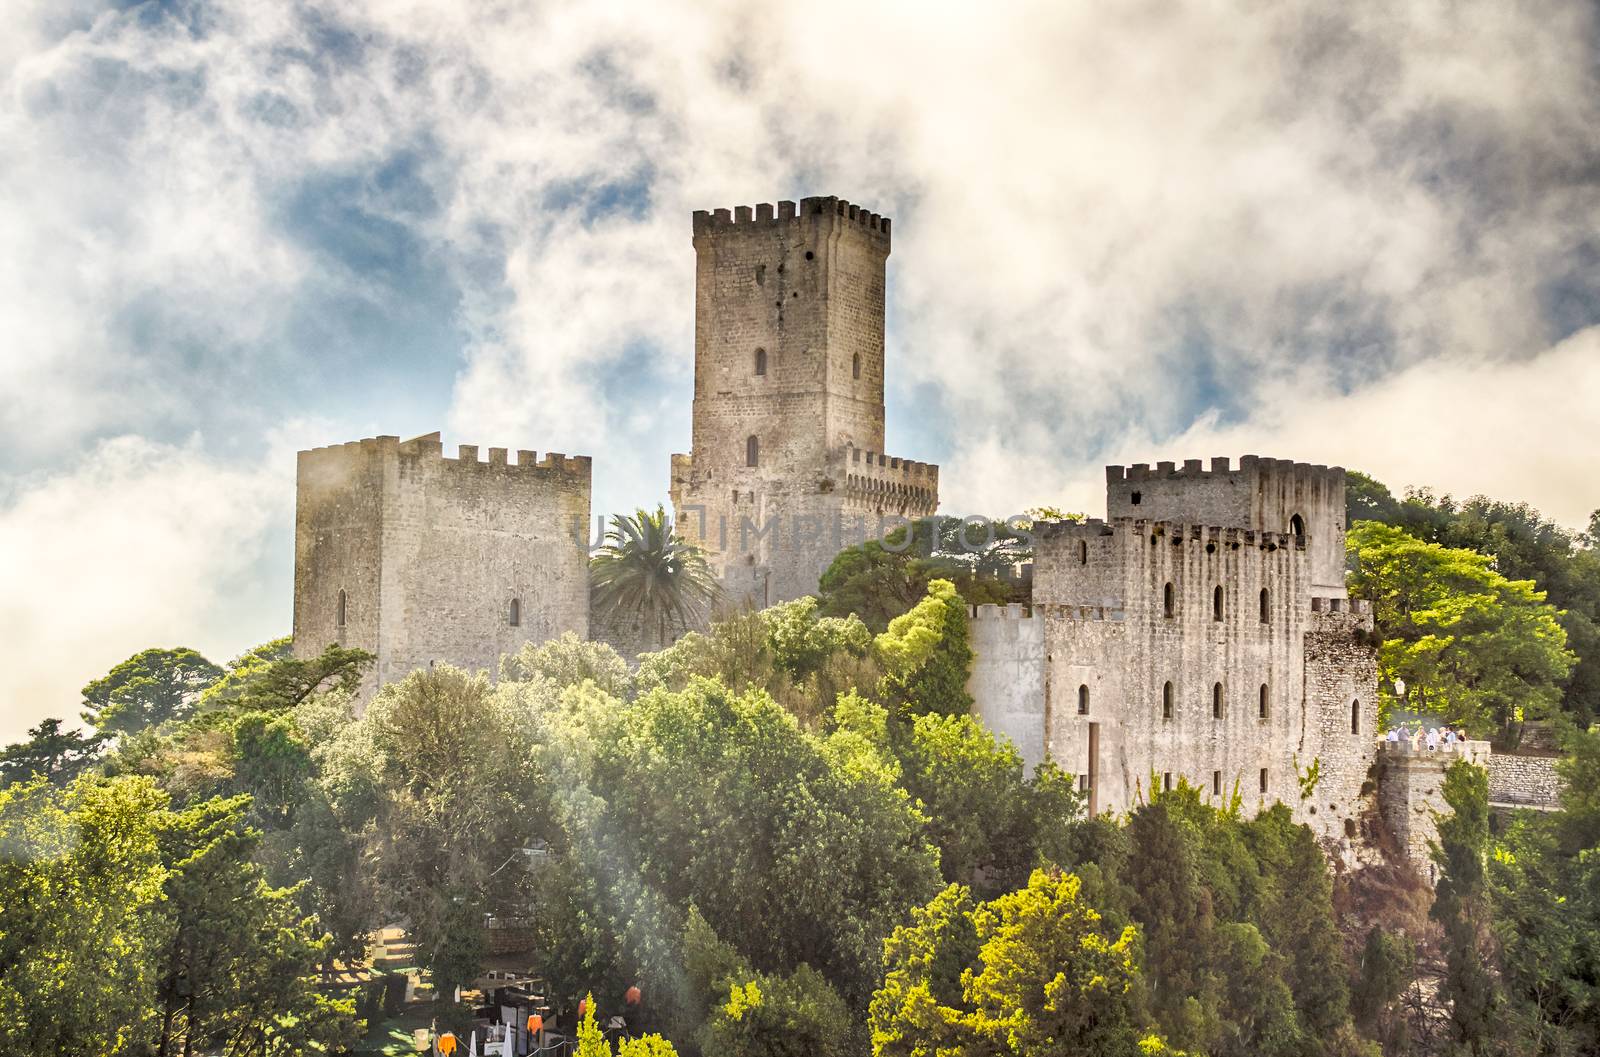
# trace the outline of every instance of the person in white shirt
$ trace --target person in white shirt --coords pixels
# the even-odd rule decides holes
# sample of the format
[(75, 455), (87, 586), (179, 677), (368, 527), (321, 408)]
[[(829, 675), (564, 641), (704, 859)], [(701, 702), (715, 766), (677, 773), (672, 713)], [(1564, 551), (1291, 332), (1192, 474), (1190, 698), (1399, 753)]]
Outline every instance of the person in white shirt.
[(1386, 739), (1389, 744), (1397, 744), (1400, 740), (1400, 733), (1398, 728), (1392, 727), (1388, 731)]
[(1429, 728), (1426, 739), (1427, 746), (1430, 751), (1436, 751), (1439, 747), (1439, 733), (1437, 728)]

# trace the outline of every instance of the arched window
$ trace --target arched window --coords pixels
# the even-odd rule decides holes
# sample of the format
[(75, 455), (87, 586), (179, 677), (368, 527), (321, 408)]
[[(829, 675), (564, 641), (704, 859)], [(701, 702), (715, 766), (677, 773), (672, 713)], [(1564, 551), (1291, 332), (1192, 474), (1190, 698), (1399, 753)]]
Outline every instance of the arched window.
[(859, 353), (853, 355), (852, 362), (852, 375), (855, 380), (861, 378), (861, 358)]
[(758, 437), (754, 435), (750, 435), (747, 439), (746, 446), (746, 463), (748, 467), (757, 467), (759, 464), (759, 444)]
[(1169, 582), (1165, 584), (1163, 592), (1163, 608), (1164, 616), (1170, 618), (1175, 615), (1175, 589), (1173, 583)]
[(1174, 713), (1174, 691), (1173, 684), (1169, 681), (1164, 684), (1163, 691), (1163, 720), (1172, 720)]
[(1262, 588), (1260, 592), (1259, 601), (1259, 618), (1261, 623), (1270, 623), (1270, 597), (1268, 588)]
[(1214, 588), (1213, 597), (1213, 620), (1219, 622), (1224, 619), (1224, 594), (1222, 586), (1219, 585)]
[(1213, 685), (1212, 701), (1213, 715), (1214, 719), (1221, 719), (1223, 716), (1223, 702), (1224, 696), (1223, 685), (1220, 681)]
[(1300, 514), (1294, 514), (1290, 520), (1290, 533), (1296, 537), (1305, 535), (1305, 527), (1303, 519)]
[(754, 373), (759, 376), (764, 376), (767, 372), (767, 352), (762, 348), (756, 348), (754, 355)]
[(347, 620), (347, 595), (345, 590), (341, 588), (338, 592), (336, 604), (336, 627), (342, 628), (346, 626)]
[(514, 597), (510, 600), (509, 607), (508, 622), (511, 627), (520, 627), (520, 622), (521, 610), (519, 598)]
[(1269, 689), (1268, 684), (1264, 683), (1260, 685), (1258, 713), (1259, 719), (1266, 720), (1269, 716)]
[(1360, 735), (1360, 704), (1359, 699), (1352, 701), (1351, 708), (1351, 735)]
[(1089, 714), (1090, 708), (1090, 692), (1087, 685), (1080, 685), (1078, 693), (1078, 714), (1083, 715)]

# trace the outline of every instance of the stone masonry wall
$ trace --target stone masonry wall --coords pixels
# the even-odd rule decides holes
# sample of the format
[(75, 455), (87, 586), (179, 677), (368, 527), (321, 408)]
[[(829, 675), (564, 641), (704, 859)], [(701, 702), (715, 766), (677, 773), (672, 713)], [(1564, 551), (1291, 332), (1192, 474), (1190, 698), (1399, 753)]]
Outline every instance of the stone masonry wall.
[(1045, 758), (1045, 732), (1049, 723), (1044, 710), (1044, 638), (1045, 620), (1026, 605), (970, 607), (970, 643), (975, 656), (967, 687), (977, 705), (975, 713), (990, 731), (1006, 736), (1017, 749), (1029, 771)]
[(1495, 753), (1487, 759), (1490, 802), (1498, 806), (1529, 807), (1553, 809), (1559, 805), (1561, 779), (1555, 767), (1559, 756)]
[(1107, 517), (1141, 517), (1157, 520), (1180, 520), (1291, 534), (1296, 516), (1300, 518), (1301, 535), (1308, 537), (1312, 583), (1320, 597), (1345, 596), (1345, 486), (1343, 469), (1247, 455), (1233, 469), (1228, 458), (1212, 458), (1208, 470), (1199, 459), (1185, 461), (1180, 469), (1174, 462), (1159, 462), (1153, 471), (1148, 464), (1107, 467)]
[[(512, 463), (505, 449), (490, 449), (488, 462), (481, 461), (475, 446), (462, 446), (456, 459), (444, 458), (437, 433), (403, 443), (391, 436), (301, 453), (298, 485), (295, 650), (298, 655), (314, 654), (331, 640), (368, 649), (378, 657), (361, 701), (380, 685), (437, 662), (496, 673), (501, 655), (570, 631), (587, 636), (589, 602), (587, 555), (581, 540), (589, 517), (590, 460), (551, 453), (543, 462), (523, 450)], [(336, 626), (336, 597), (346, 590), (346, 628)]]
[(884, 337), (886, 262), (890, 249), (890, 221), (839, 199), (831, 197), (694, 214), (696, 281), (695, 382), (691, 454), (672, 456), (672, 499), (682, 531), (706, 548), (734, 603), (765, 605), (815, 592), (819, 575), (842, 547), (877, 535), (876, 525), (855, 526), (858, 514), (932, 512), (937, 502), (937, 468), (877, 455), (884, 450)]

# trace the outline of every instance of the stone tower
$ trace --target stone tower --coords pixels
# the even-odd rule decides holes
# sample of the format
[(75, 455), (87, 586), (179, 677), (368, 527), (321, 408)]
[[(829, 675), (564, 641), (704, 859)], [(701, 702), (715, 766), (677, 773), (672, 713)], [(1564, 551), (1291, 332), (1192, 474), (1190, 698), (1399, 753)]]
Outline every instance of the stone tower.
[(293, 643), (296, 656), (313, 656), (331, 643), (365, 649), (377, 657), (356, 703), (362, 708), (377, 687), (437, 662), (496, 673), (502, 655), (571, 631), (587, 636), (589, 619), (587, 556), (583, 541), (590, 507), (591, 459), (519, 450), (513, 463), (504, 448), (491, 448), (484, 463), (476, 446), (460, 446), (457, 459), (444, 458), (438, 432), (406, 441), (389, 435), (298, 453)]
[(691, 454), (672, 456), (672, 498), (681, 532), (704, 545), (733, 602), (765, 605), (815, 592), (820, 574), (841, 548), (893, 527), (896, 518), (928, 517), (937, 507), (937, 467), (881, 455), (884, 449), (885, 321), (886, 261), (890, 251), (890, 220), (834, 197), (787, 202), (693, 214), (693, 243), (696, 253), (695, 379)]

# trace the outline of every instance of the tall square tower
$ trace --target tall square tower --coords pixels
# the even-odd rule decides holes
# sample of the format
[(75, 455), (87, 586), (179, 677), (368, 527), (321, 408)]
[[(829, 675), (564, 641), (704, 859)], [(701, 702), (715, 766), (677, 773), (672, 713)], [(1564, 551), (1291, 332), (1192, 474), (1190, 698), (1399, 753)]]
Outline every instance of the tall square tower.
[(842, 547), (879, 531), (878, 518), (929, 516), (937, 506), (937, 467), (884, 456), (885, 312), (886, 261), (890, 251), (890, 220), (834, 197), (801, 200), (694, 213), (693, 242), (696, 253), (695, 380), (691, 454), (672, 456), (672, 498), (680, 531), (703, 545), (734, 601), (765, 605), (817, 591), (819, 575)]

